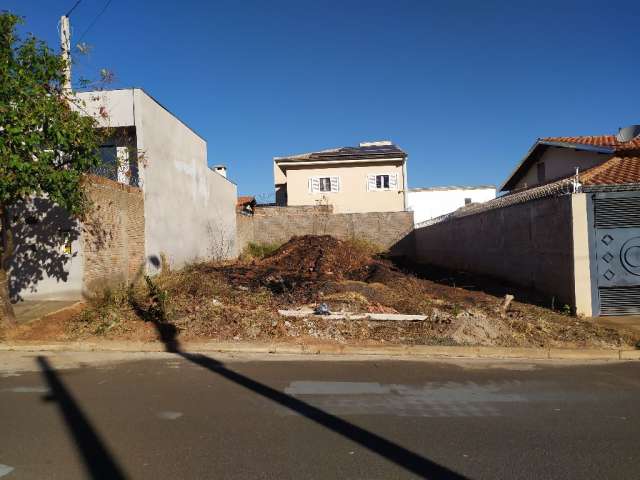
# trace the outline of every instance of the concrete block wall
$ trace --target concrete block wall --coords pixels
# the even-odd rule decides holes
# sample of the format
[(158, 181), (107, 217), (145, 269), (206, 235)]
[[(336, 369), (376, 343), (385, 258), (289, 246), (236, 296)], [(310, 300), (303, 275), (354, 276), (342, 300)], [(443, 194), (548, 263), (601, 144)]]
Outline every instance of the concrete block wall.
[(361, 239), (369, 241), (398, 254), (408, 254), (409, 244), (406, 240), (413, 228), (413, 212), (387, 212), (335, 214), (325, 206), (317, 207), (299, 206), (297, 207), (257, 207), (253, 216), (238, 214), (237, 221), (238, 242), (241, 252), (249, 242), (262, 244), (271, 243), (282, 243), (294, 236), (307, 235), (331, 235), (340, 239)]
[(84, 259), (83, 286), (83, 294), (91, 293), (110, 285), (132, 280), (146, 261), (145, 252), (145, 230), (144, 197), (141, 189), (112, 181), (102, 177), (93, 176), (88, 179), (86, 190), (92, 206), (83, 225), (81, 241)]
[(575, 306), (572, 195), (545, 198), (456, 218), (415, 230), (415, 258), (417, 262), (492, 276), (506, 280), (522, 286), (535, 289), (556, 299), (556, 305), (566, 304)]

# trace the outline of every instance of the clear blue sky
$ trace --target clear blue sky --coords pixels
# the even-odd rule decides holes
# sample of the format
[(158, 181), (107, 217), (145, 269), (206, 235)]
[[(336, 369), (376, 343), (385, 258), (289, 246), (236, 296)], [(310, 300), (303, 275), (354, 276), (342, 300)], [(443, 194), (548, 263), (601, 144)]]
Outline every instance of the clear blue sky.
[[(226, 163), (241, 193), (255, 194), (273, 191), (272, 157), (381, 139), (391, 139), (409, 153), (409, 182), (411, 187), (453, 184), (501, 183), (538, 136), (614, 133), (621, 126), (640, 122), (640, 35), (638, 2), (478, 1), (339, 0), (329, 1), (281, 0), (222, 1), (114, 0), (82, 40), (95, 47), (89, 56), (80, 60), (73, 76), (90, 76), (103, 66), (115, 71), (117, 87), (141, 86), (207, 140), (209, 164)], [(57, 48), (57, 21), (76, 0), (2, 0), (0, 7), (25, 16), (27, 29)], [(74, 44), (104, 6), (107, 0), (83, 0), (71, 16)]]

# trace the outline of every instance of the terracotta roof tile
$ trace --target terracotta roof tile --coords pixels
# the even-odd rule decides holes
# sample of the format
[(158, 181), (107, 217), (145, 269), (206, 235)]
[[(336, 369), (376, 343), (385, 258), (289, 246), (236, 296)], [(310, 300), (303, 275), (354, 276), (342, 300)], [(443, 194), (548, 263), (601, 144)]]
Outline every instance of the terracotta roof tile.
[(554, 142), (571, 143), (615, 148), (616, 151), (635, 150), (640, 148), (640, 138), (637, 137), (627, 142), (622, 142), (618, 141), (615, 135), (598, 135), (594, 136), (559, 137), (549, 137), (543, 138), (540, 140)]
[(583, 185), (608, 185), (619, 184), (640, 183), (640, 156), (616, 156), (599, 165), (584, 171), (581, 175), (580, 180)]

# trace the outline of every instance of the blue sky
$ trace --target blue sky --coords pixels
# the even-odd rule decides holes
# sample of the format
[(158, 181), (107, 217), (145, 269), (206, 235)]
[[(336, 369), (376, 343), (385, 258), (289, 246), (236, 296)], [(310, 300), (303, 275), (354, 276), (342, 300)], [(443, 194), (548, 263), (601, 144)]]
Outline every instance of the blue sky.
[[(486, 1), (368, 0), (171, 1), (113, 0), (82, 40), (94, 47), (90, 55), (78, 60), (73, 77), (92, 76), (103, 66), (116, 72), (115, 87), (142, 87), (207, 140), (209, 164), (226, 163), (240, 193), (257, 194), (273, 192), (272, 157), (381, 139), (391, 139), (409, 153), (409, 183), (411, 187), (459, 184), (500, 184), (536, 139), (543, 136), (613, 133), (621, 126), (640, 122), (640, 61), (639, 2)], [(25, 28), (57, 48), (57, 21), (76, 0), (2, 0), (0, 7), (27, 17)], [(82, 0), (71, 16), (74, 44), (102, 9), (107, 0)]]

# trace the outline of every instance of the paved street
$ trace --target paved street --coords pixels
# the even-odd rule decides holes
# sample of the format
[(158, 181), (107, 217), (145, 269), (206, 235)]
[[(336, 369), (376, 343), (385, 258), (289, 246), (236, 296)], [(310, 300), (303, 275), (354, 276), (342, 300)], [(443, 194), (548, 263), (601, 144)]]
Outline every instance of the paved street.
[(390, 479), (394, 478), (547, 479), (637, 479), (640, 471), (640, 363), (593, 363), (589, 364), (476, 361), (453, 362), (270, 360), (177, 354), (119, 355), (117, 361), (104, 354), (87, 354), (74, 364), (61, 353), (4, 353), (0, 353), (0, 479), (144, 478), (157, 479), (218, 478), (345, 478)]

